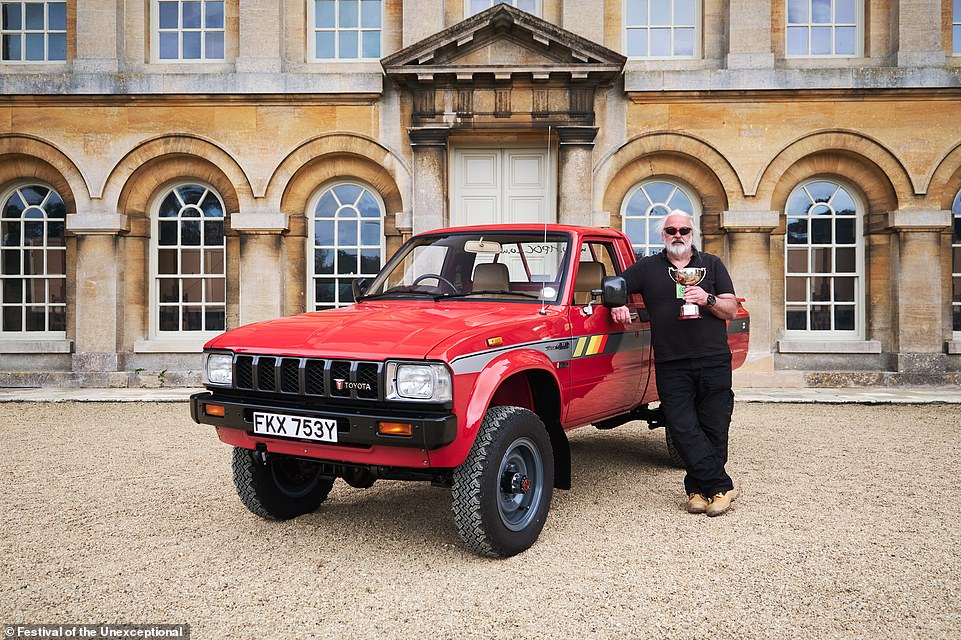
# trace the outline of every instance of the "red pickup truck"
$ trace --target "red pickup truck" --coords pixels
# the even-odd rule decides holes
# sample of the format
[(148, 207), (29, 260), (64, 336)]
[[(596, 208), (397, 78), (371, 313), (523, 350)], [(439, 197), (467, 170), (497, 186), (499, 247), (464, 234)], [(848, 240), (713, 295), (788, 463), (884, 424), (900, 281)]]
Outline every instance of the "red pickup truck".
[[(545, 523), (554, 488), (571, 488), (570, 452), (566, 432), (589, 423), (605, 429), (639, 418), (660, 427), (658, 411), (648, 407), (656, 401), (649, 317), (639, 296), (628, 296), (621, 273), (636, 259), (629, 240), (619, 231), (562, 225), (501, 225), (445, 229), (417, 235), (403, 245), (374, 280), (353, 282), (355, 305), (247, 325), (227, 332), (205, 344), (204, 391), (190, 398), (193, 420), (214, 426), (221, 441), (233, 447), (233, 478), (242, 503), (252, 512), (267, 519), (289, 519), (318, 509), (339, 477), (353, 487), (370, 487), (377, 479), (424, 480), (451, 488), (455, 522), (467, 549), (485, 556), (511, 556), (532, 546)], [(748, 349), (749, 317), (743, 306), (728, 327), (734, 367), (743, 363)], [(633, 314), (629, 325), (612, 321), (609, 308), (627, 303)]]

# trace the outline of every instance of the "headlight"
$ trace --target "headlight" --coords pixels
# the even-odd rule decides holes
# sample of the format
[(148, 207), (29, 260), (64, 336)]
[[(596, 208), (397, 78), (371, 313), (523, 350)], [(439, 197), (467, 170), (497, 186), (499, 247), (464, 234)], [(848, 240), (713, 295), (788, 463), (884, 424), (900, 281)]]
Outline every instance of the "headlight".
[(387, 400), (417, 400), (435, 402), (449, 402), (452, 397), (452, 387), (450, 373), (446, 366), (440, 363), (422, 364), (388, 362), (387, 367)]
[(232, 354), (216, 353), (206, 353), (204, 365), (204, 383), (223, 386), (232, 386)]

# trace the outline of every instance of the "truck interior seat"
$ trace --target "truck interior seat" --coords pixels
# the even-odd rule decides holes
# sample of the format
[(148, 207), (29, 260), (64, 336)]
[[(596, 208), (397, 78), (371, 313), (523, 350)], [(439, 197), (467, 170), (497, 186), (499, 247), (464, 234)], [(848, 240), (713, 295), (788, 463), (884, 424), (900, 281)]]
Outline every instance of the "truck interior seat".
[(579, 262), (574, 287), (574, 304), (581, 305), (586, 305), (591, 299), (591, 290), (602, 288), (602, 281), (606, 274), (605, 266), (599, 262)]
[(477, 264), (474, 269), (472, 291), (492, 290), (509, 290), (509, 274), (507, 266), (502, 263)]

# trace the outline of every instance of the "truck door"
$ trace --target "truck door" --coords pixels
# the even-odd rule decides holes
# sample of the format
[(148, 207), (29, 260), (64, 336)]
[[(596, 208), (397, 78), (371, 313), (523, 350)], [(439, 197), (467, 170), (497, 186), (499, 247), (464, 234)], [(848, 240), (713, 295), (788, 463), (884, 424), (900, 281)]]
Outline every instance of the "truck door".
[(611, 240), (589, 239), (583, 241), (575, 274), (569, 317), (572, 334), (572, 358), (570, 362), (570, 398), (565, 422), (571, 424), (584, 424), (601, 417), (607, 417), (634, 407), (640, 403), (647, 381), (650, 354), (649, 323), (643, 323), (638, 315), (639, 296), (631, 296), (632, 322), (625, 325), (611, 320), (610, 310), (597, 303), (591, 303), (590, 290), (601, 288), (603, 276), (621, 274), (621, 269)]

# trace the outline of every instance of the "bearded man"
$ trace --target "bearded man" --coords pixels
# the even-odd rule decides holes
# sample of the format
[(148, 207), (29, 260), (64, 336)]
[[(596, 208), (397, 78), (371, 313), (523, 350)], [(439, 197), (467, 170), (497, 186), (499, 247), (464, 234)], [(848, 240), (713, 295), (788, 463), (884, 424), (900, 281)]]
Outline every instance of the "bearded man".
[[(725, 469), (728, 450), (728, 435), (733, 405), (731, 353), (727, 337), (727, 321), (735, 317), (738, 305), (730, 275), (719, 258), (696, 248), (697, 231), (692, 215), (674, 209), (664, 220), (659, 229), (665, 248), (655, 255), (644, 257), (623, 273), (629, 292), (641, 294), (651, 319), (657, 389), (671, 438), (686, 466), (685, 487), (688, 512), (716, 516), (726, 512), (737, 495), (733, 482)], [(701, 267), (706, 271), (699, 285), (682, 286), (676, 283), (671, 273), (672, 268)], [(679, 319), (680, 306), (685, 303), (699, 305), (701, 318)], [(623, 324), (630, 320), (630, 310), (624, 306), (612, 309), (612, 319)]]

